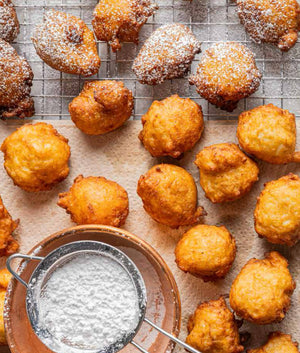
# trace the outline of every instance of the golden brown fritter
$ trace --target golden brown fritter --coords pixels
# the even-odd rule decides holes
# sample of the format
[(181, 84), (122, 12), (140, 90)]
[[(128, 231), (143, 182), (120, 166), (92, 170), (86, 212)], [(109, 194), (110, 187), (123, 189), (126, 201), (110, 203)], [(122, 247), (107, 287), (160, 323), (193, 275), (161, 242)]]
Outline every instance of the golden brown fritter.
[(5, 332), (3, 315), (5, 298), (7, 288), (12, 276), (10, 273), (7, 269), (4, 269), (0, 270), (0, 346), (7, 345), (7, 342)]
[(57, 132), (52, 125), (40, 122), (41, 123), (27, 124), (19, 128), (4, 140), (0, 149), (4, 154), (4, 166), (8, 174), (12, 179), (14, 184), (26, 191), (33, 192), (49, 190), (56, 184), (62, 181), (68, 176), (69, 172), (68, 162), (70, 157), (70, 148), (68, 144), (68, 140)]
[(280, 332), (274, 332), (269, 335), (269, 337), (268, 342), (263, 346), (259, 348), (247, 350), (247, 353), (299, 353), (298, 347), (298, 343), (292, 341), (292, 337), (290, 335), (284, 334)]
[(129, 212), (129, 205), (128, 196), (126, 190), (118, 184), (103, 177), (84, 177), (80, 174), (75, 180), (69, 191), (59, 194), (59, 198), (58, 205), (66, 210), (71, 216), (72, 221), (78, 224), (97, 224), (108, 225), (118, 227), (124, 224)]
[(300, 178), (296, 175), (291, 173), (277, 180), (266, 183), (264, 189), (258, 198), (256, 208), (254, 213), (255, 225), (255, 229), (259, 236), (266, 238), (270, 242), (278, 244), (285, 244), (289, 246), (295, 245), (300, 240)]
[(145, 147), (153, 157), (168, 156), (176, 158), (192, 148), (200, 138), (202, 134), (204, 126), (203, 116), (201, 107), (189, 98), (185, 99), (181, 98), (177, 95), (173, 95), (161, 101), (154, 101), (147, 112), (142, 118), (143, 130), (139, 133), (139, 138)]
[(237, 353), (241, 352), (245, 349), (240, 343), (240, 339), (237, 325), (233, 313), (228, 308), (223, 297), (221, 297), (217, 300), (211, 301), (200, 304), (193, 315), (190, 318), (188, 324), (188, 330), (189, 334), (186, 340), (187, 343), (203, 353)]
[(133, 99), (132, 92), (124, 86), (123, 82), (111, 81), (108, 80), (104, 81), (96, 81), (86, 82), (79, 96), (73, 99), (73, 100), (69, 105), (69, 110), (72, 120), (79, 129), (85, 133), (91, 135), (100, 135), (115, 130), (125, 123), (131, 116), (133, 108)]
[(247, 153), (251, 154), (260, 159), (273, 164), (283, 164), (291, 162), (300, 162), (300, 152), (295, 152), (296, 140), (296, 128), (295, 115), (286, 110), (281, 109), (271, 104), (263, 106), (260, 106), (249, 111), (243, 112), (239, 117), (239, 121), (237, 131), (237, 135), (240, 145)]
[(221, 144), (217, 144), (206, 147), (198, 153), (195, 162), (200, 172), (200, 183), (204, 191), (207, 198), (214, 203), (219, 203), (237, 200), (249, 192), (253, 185), (258, 179), (259, 170), (255, 162), (248, 158), (235, 144), (223, 143)]
[(134, 62), (132, 68), (139, 81), (144, 84), (154, 85), (159, 84), (168, 79), (183, 77), (186, 73), (195, 55), (201, 51), (201, 44), (195, 37), (189, 28), (181, 24), (174, 23), (163, 25), (154, 31), (144, 44)]
[(144, 208), (149, 215), (156, 221), (162, 224), (167, 225), (173, 228), (177, 228), (184, 225), (191, 225), (200, 221), (205, 212), (202, 207), (197, 207), (197, 189), (193, 177), (187, 171), (180, 167), (168, 164), (161, 164), (153, 167), (144, 175), (141, 176), (138, 182), (137, 193), (142, 199)]
[(94, 11), (94, 17), (92, 22), (95, 33), (98, 40), (110, 42), (109, 43), (114, 52), (122, 48), (120, 42), (131, 42), (138, 43), (139, 32), (141, 28), (147, 20), (155, 11), (159, 7), (151, 0), (100, 0)]
[(242, 24), (244, 25), (250, 36), (255, 42), (267, 42), (272, 43), (283, 51), (287, 51), (296, 44), (298, 37), (298, 32), (300, 29), (300, 8), (298, 2), (295, 0), (236, 0), (238, 7), (238, 14)]
[(43, 23), (36, 26), (33, 35), (32, 40), (37, 53), (50, 67), (63, 72), (71, 74), (79, 74), (86, 77), (91, 76), (97, 73), (100, 67), (101, 62), (98, 53), (96, 43), (93, 32), (89, 29), (83, 21), (77, 17), (66, 13), (54, 10), (49, 10), (44, 16)]
[(288, 261), (276, 251), (266, 254), (266, 258), (261, 260), (254, 258), (248, 261), (236, 278), (232, 285), (230, 293), (230, 305), (237, 315), (247, 320), (259, 325), (268, 324), (275, 322), (280, 322), (284, 317), (290, 306), (290, 298), (296, 286), (288, 269)]
[(220, 278), (224, 278), (230, 269), (235, 258), (236, 252), (236, 245), (235, 240), (229, 232), (224, 226), (219, 227), (206, 225), (197, 225), (184, 234), (184, 235), (177, 245), (175, 251), (176, 262), (179, 268), (185, 272), (188, 272), (203, 279), (205, 281), (213, 281)]
[(198, 66), (196, 74), (191, 76), (189, 80), (190, 84), (195, 85), (198, 93), (212, 104), (224, 110), (233, 111), (240, 100), (249, 96), (257, 90), (260, 84), (261, 75), (256, 65), (254, 54), (248, 48), (237, 42), (222, 42), (215, 44), (205, 51)]
[(12, 42), (15, 40), (19, 33), (19, 23), (15, 9), (11, 1), (12, 0), (0, 0), (0, 38), (6, 41), (7, 42)]
[(19, 118), (30, 117), (34, 114), (34, 103), (30, 95), (33, 77), (33, 73), (31, 68), (27, 61), (22, 57), (19, 56), (14, 48), (4, 40), (0, 39), (0, 74), (1, 78), (0, 87), (0, 118), (19, 117)]
[(19, 249), (19, 245), (17, 241), (15, 240), (12, 234), (17, 227), (18, 227), (19, 221), (19, 220), (14, 221), (4, 205), (1, 196), (0, 198), (0, 256), (8, 256), (14, 253)]

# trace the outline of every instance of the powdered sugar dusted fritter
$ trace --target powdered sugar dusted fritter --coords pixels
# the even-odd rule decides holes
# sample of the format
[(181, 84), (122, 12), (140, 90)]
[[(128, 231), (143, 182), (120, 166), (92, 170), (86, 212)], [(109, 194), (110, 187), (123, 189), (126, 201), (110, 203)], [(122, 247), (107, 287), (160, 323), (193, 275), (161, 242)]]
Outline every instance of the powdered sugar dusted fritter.
[(269, 42), (274, 44), (279, 47), (282, 51), (287, 51), (296, 44), (298, 37), (298, 32), (300, 29), (300, 6), (296, 0), (236, 0), (238, 7), (238, 12), (241, 22), (249, 33), (250, 37), (256, 42)]
[(184, 76), (196, 54), (200, 52), (201, 43), (197, 40), (189, 28), (181, 24), (168, 24), (160, 27), (147, 39), (134, 62), (132, 68), (138, 79), (142, 83), (152, 85), (159, 84), (168, 79), (178, 78)]
[(19, 24), (16, 12), (12, 3), (10, 0), (0, 0), (0, 38), (1, 38), (8, 42), (12, 42), (17, 36), (19, 33)]
[(48, 65), (55, 69), (66, 73), (75, 74), (80, 74), (84, 76), (90, 76), (97, 73), (101, 63), (98, 54), (95, 39), (93, 33), (80, 18), (60, 11), (50, 10), (45, 14), (43, 23), (36, 26), (32, 39), (34, 45), (37, 53)]
[(111, 47), (114, 52), (121, 48), (120, 42), (131, 42), (138, 43), (139, 32), (142, 26), (158, 7), (152, 0), (100, 0), (94, 11), (94, 18), (92, 22), (96, 37), (100, 40), (109, 42)]
[(33, 73), (31, 68), (27, 61), (22, 57), (20, 57), (12, 46), (4, 40), (0, 39), (0, 78), (1, 76), (0, 85), (0, 117), (14, 117), (16, 116), (21, 118), (33, 116), (34, 112), (34, 103), (30, 95), (33, 77)]
[(233, 111), (237, 106), (239, 100), (247, 97), (256, 91), (260, 85), (261, 75), (256, 65), (254, 54), (248, 48), (237, 42), (220, 42), (207, 49), (202, 57), (198, 66), (196, 74), (191, 76), (189, 80), (190, 84), (195, 85), (198, 93), (211, 103), (222, 109), (229, 111)]

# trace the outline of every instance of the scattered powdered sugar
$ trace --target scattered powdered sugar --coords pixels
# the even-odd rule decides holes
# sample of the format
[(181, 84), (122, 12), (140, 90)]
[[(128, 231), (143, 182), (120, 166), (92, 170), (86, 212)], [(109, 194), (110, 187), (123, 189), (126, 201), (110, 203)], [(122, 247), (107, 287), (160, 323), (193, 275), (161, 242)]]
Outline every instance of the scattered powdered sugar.
[[(264, 41), (277, 44), (282, 40), (283, 42), (291, 40), (296, 42), (298, 29), (300, 28), (300, 17), (299, 12), (300, 8), (296, 0), (247, 0), (236, 0), (238, 7), (238, 12), (241, 22), (249, 33), (250, 36), (254, 41), (259, 43)], [(290, 39), (291, 31), (295, 34)], [(292, 46), (294, 44), (288, 43), (285, 44)], [(286, 39), (282, 38), (286, 36), (288, 37)]]
[(37, 53), (47, 64), (57, 70), (73, 74), (80, 74), (84, 76), (90, 76), (98, 72), (100, 65), (100, 60), (98, 55), (96, 43), (92, 32), (81, 19), (69, 14), (60, 11), (50, 10), (45, 14), (43, 23), (36, 26), (32, 39), (34, 45)]
[[(139, 321), (139, 312), (137, 292), (135, 286), (126, 270), (117, 262), (109, 256), (94, 254), (78, 254), (53, 272), (42, 289), (39, 304), (39, 317), (38, 328), (39, 336), (46, 345), (56, 352), (68, 353), (89, 350), (101, 350), (135, 330)], [(49, 337), (41, 337), (41, 333), (46, 329), (50, 333)]]
[(19, 23), (17, 17), (16, 12), (10, 0), (0, 0), (0, 38), (3, 39), (8, 42), (12, 42), (17, 36), (19, 33)]
[(152, 85), (159, 84), (168, 79), (182, 77), (187, 71), (195, 55), (201, 51), (201, 44), (195, 37), (190, 29), (183, 25), (174, 23), (162, 26), (152, 33), (143, 46), (133, 64), (132, 68), (140, 82)]

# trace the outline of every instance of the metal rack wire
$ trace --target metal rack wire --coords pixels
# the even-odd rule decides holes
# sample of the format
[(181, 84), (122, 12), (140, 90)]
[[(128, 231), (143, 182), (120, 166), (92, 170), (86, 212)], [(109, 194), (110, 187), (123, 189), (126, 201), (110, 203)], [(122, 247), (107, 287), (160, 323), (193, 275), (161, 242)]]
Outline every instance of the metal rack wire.
[[(191, 2), (187, 0), (157, 0), (159, 9), (142, 28), (139, 46), (129, 43), (124, 43), (121, 51), (116, 54), (112, 53), (108, 45), (102, 42), (97, 43), (102, 64), (98, 74), (88, 79), (121, 79), (128, 88), (132, 90), (135, 98), (135, 107), (133, 119), (140, 119), (154, 99), (161, 99), (176, 93), (183, 97), (189, 97), (201, 104), (206, 119), (235, 119), (241, 111), (254, 107), (261, 104), (271, 103), (290, 110), (300, 117), (300, 41), (287, 53), (281, 53), (279, 49), (267, 44), (257, 44), (252, 42), (239, 22), (236, 12), (236, 6), (229, 0), (195, 0)], [(171, 80), (166, 82), (161, 85), (152, 87), (138, 83), (131, 69), (132, 63), (145, 39), (159, 26), (169, 22), (179, 22), (188, 25), (202, 43), (202, 51), (217, 41), (235, 40), (247, 45), (255, 52), (258, 65), (263, 74), (260, 90), (246, 100), (241, 101), (237, 109), (232, 113), (223, 112), (199, 97), (194, 88), (188, 84), (187, 78)], [(14, 0), (19, 19), (21, 32), (14, 44), (19, 53), (27, 58), (34, 72), (34, 78), (32, 92), (35, 101), (36, 111), (35, 119), (69, 119), (68, 104), (80, 91), (86, 78), (61, 73), (52, 69), (42, 62), (36, 54), (30, 39), (34, 26), (42, 21), (43, 13), (52, 7), (79, 16), (91, 27), (92, 12), (98, 0), (39, 0)], [(190, 71), (195, 72), (201, 54), (197, 54)]]

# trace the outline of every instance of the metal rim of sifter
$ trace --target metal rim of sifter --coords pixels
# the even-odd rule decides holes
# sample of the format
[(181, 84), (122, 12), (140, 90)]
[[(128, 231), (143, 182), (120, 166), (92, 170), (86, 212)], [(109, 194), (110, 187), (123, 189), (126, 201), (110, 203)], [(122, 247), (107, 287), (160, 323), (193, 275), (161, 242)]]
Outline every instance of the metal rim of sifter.
[[(93, 352), (102, 353), (114, 353), (119, 351), (130, 343), (143, 353), (149, 353), (133, 340), (140, 328), (143, 322), (145, 322), (174, 342), (180, 345), (192, 353), (202, 353), (175, 337), (161, 328), (145, 317), (146, 312), (147, 298), (146, 287), (142, 275), (132, 260), (124, 253), (118, 249), (105, 243), (96, 241), (77, 241), (66, 244), (54, 250), (44, 257), (25, 255), (17, 253), (10, 256), (7, 260), (7, 268), (12, 275), (23, 285), (27, 288), (26, 299), (26, 309), (29, 320), (35, 333), (44, 344), (43, 337), (46, 334), (38, 329), (38, 300), (41, 288), (56, 268), (62, 265), (71, 258), (81, 254), (102, 254), (110, 257), (117, 262), (126, 270), (135, 286), (138, 300), (139, 314), (139, 320), (134, 330), (132, 330), (103, 350), (93, 350)], [(41, 262), (35, 268), (27, 284), (12, 268), (11, 265), (12, 259), (21, 258), (27, 260), (36, 260)]]

